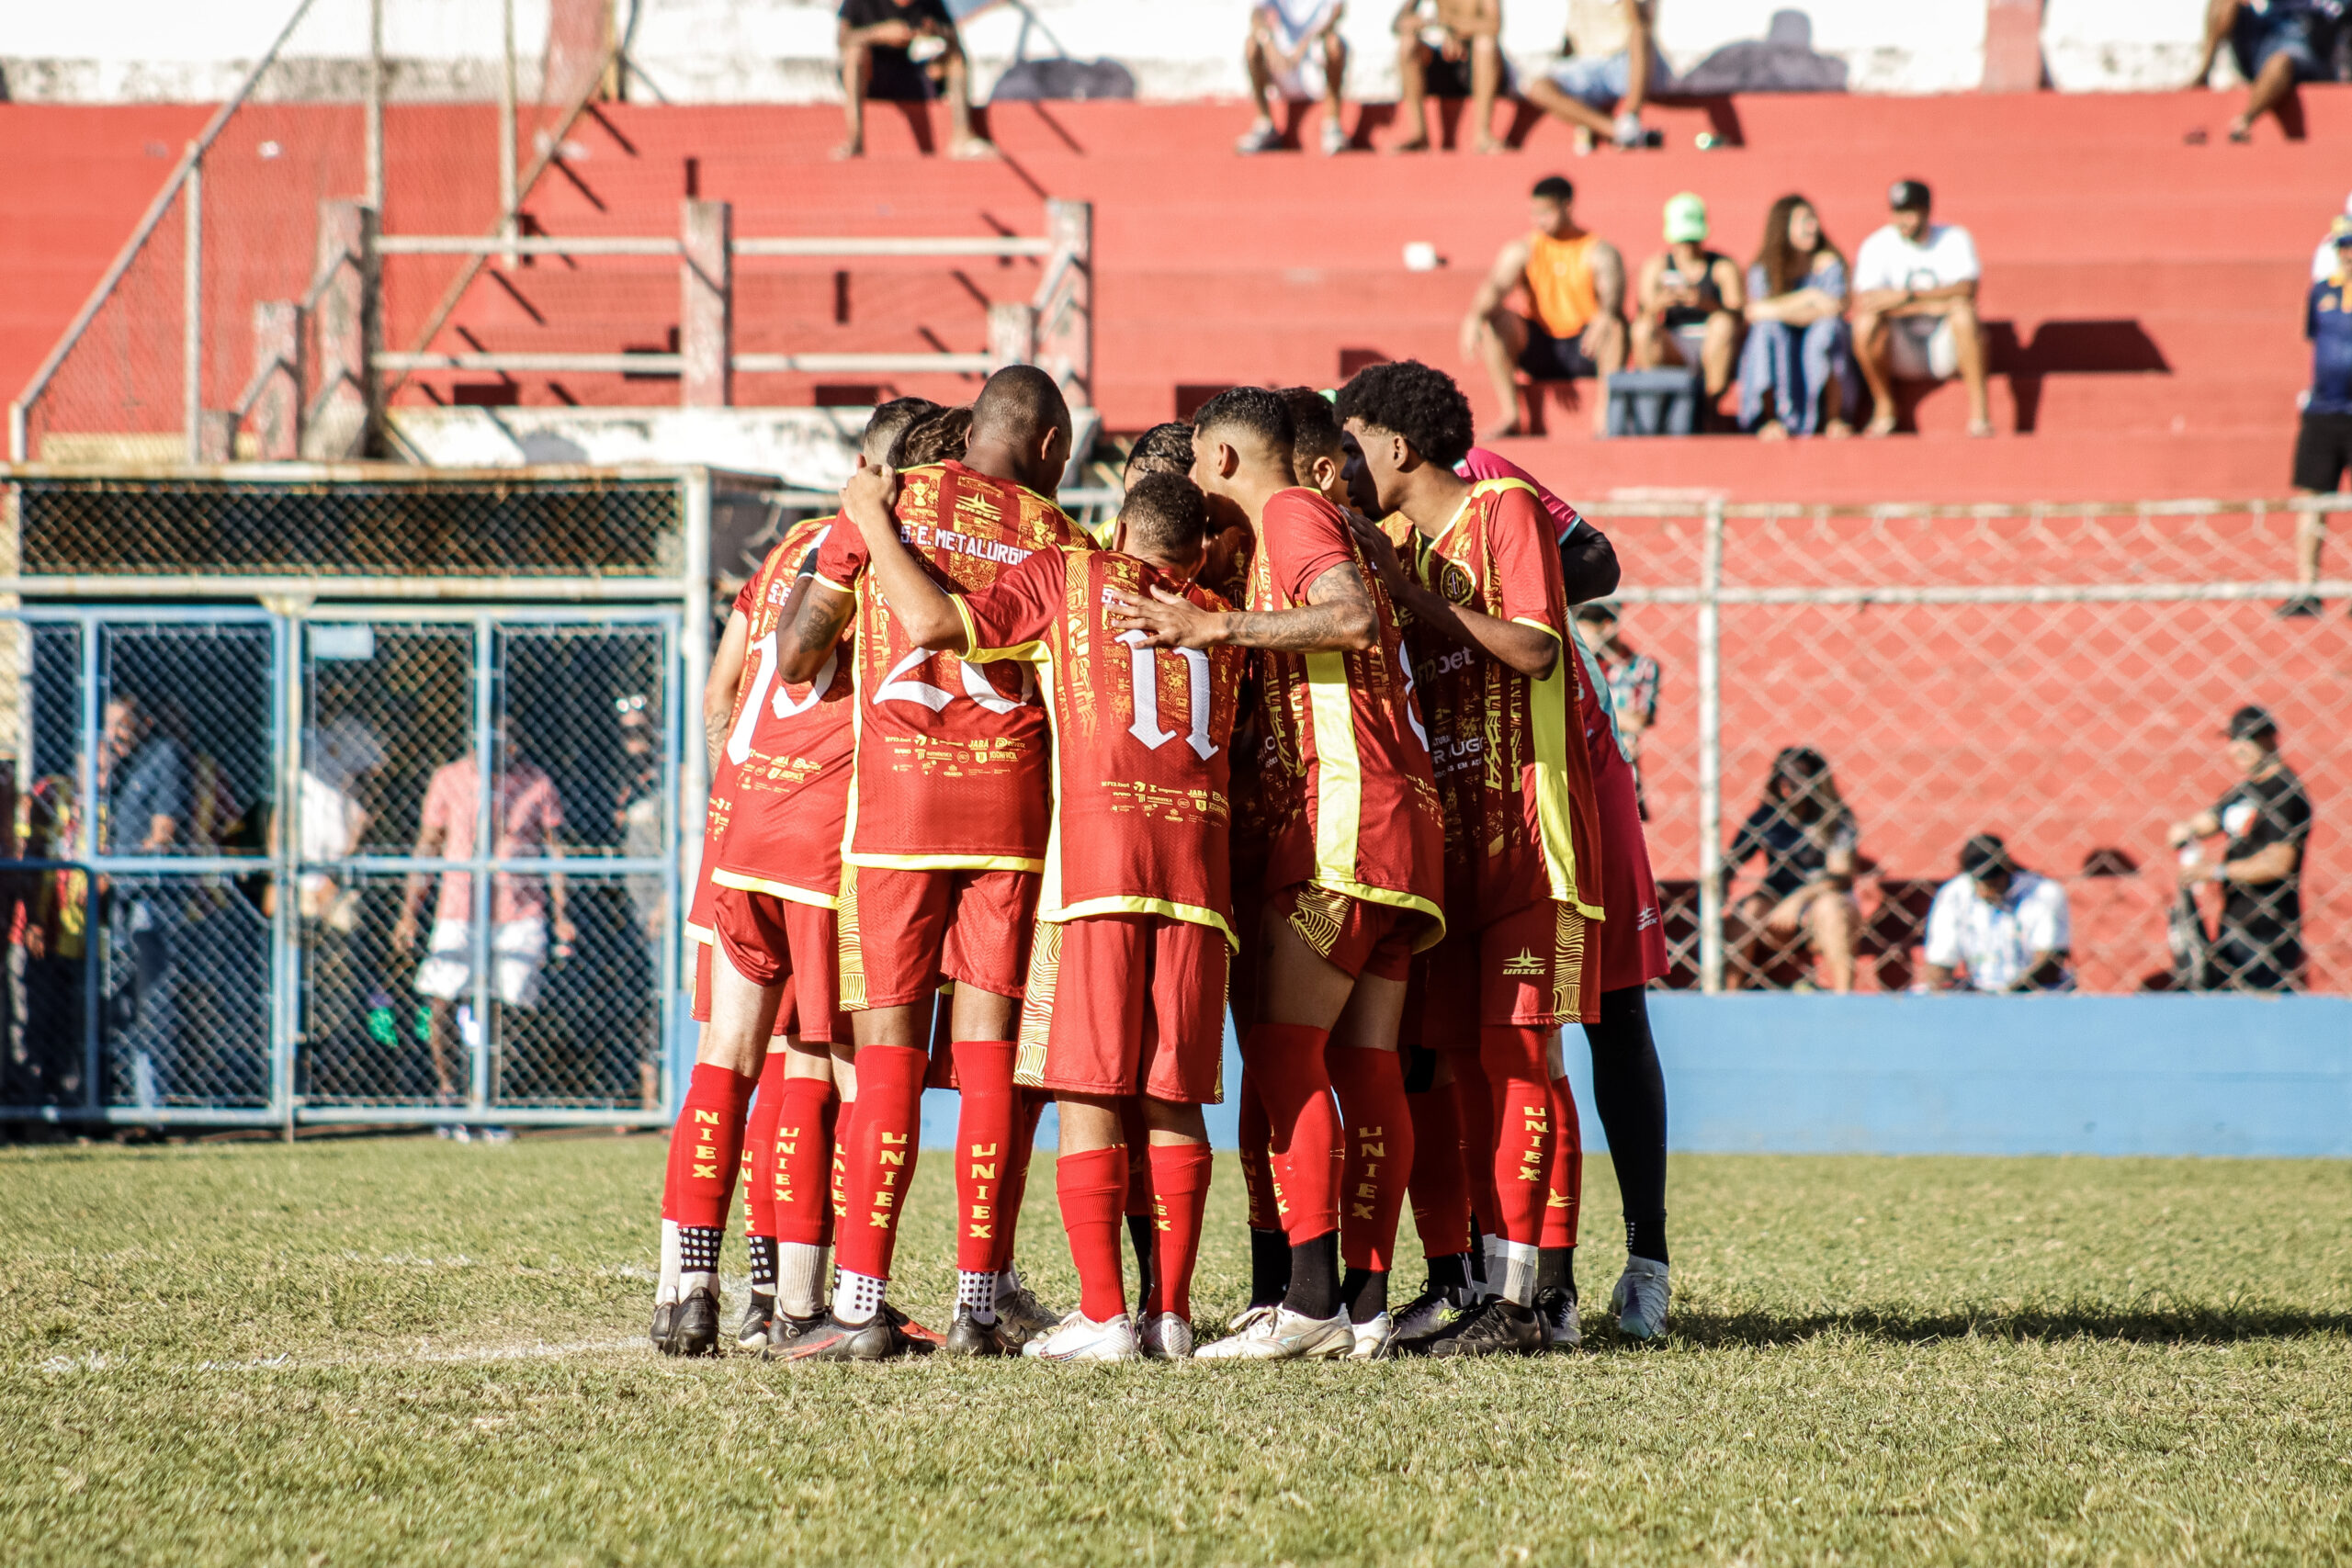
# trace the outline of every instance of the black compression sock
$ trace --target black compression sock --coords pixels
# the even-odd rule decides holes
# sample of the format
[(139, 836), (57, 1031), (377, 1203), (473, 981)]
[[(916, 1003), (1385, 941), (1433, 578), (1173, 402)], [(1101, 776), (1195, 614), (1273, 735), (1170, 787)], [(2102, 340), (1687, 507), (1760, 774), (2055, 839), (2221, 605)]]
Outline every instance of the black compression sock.
[(1136, 1299), (1139, 1303), (1148, 1298), (1151, 1292), (1155, 1271), (1156, 1230), (1151, 1215), (1126, 1215), (1127, 1227), (1136, 1259), (1138, 1280)]
[(1317, 1319), (1329, 1319), (1339, 1312), (1338, 1235), (1335, 1230), (1291, 1247), (1291, 1279), (1284, 1304), (1293, 1313)]
[(751, 1289), (753, 1293), (774, 1297), (777, 1291), (777, 1243), (775, 1237), (755, 1235), (746, 1237), (751, 1267)]
[(1629, 1256), (1654, 1260), (1663, 1265), (1670, 1263), (1666, 1236), (1666, 1213), (1660, 1210), (1650, 1215), (1628, 1215), (1626, 1222)]
[(1251, 1277), (1251, 1306), (1272, 1305), (1284, 1301), (1291, 1277), (1291, 1255), (1287, 1236), (1283, 1231), (1250, 1229)]
[(685, 1272), (716, 1273), (718, 1269), (725, 1232), (722, 1228), (680, 1225), (679, 1230), (682, 1269)]
[(1668, 1115), (1663, 1077), (1641, 987), (1626, 987), (1602, 994), (1600, 1022), (1584, 1026), (1592, 1057), (1595, 1107), (1605, 1132), (1628, 1223), (1632, 1255), (1668, 1263), (1665, 1235)]
[(1536, 1285), (1538, 1292), (1550, 1289), (1562, 1289), (1573, 1302), (1577, 1297), (1574, 1272), (1575, 1247), (1539, 1249)]
[(1353, 1324), (1368, 1323), (1388, 1308), (1388, 1271), (1349, 1268), (1341, 1280), (1340, 1292)]
[(1457, 1303), (1465, 1298), (1469, 1289), (1471, 1255), (1464, 1253), (1433, 1256), (1427, 1259), (1430, 1289), (1446, 1292)]

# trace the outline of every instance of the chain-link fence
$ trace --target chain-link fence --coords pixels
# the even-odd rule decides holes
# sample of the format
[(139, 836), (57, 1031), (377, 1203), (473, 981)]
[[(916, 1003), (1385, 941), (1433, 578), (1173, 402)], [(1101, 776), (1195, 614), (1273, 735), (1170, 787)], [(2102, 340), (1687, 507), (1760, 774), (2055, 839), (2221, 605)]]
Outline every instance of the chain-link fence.
[(375, 348), (424, 346), (481, 262), (450, 254), (383, 258), (379, 299), (361, 283), (379, 264), (367, 241), (371, 224), (437, 233), (506, 234), (537, 177), (563, 153), (565, 132), (608, 73), (615, 50), (605, 0), (288, 0), (283, 27), (248, 40), (253, 63), (198, 138), (189, 142), (98, 288), (12, 405), (10, 457), (16, 462), (220, 462), (238, 456), (346, 457), (368, 450), (367, 355)]
[[(2296, 528), (2291, 504), (2179, 502), (2125, 507), (1811, 509), (1660, 504), (1592, 508), (1627, 568), (1614, 661), (1656, 660), (1657, 716), (1639, 739), (1641, 780), (1678, 986), (1905, 989), (1948, 979), (2007, 979), (1990, 960), (1928, 970), (1929, 910), (1972, 836), (1997, 835), (2018, 867), (2058, 885), (2025, 911), (2032, 877), (2013, 875), (2001, 909), (2030, 946), (2059, 894), (2068, 919), (2065, 972), (2038, 976), (2100, 993), (2197, 987), (2342, 990), (2352, 985), (2352, 886), (2341, 875), (2338, 816), (2352, 800), (2352, 626), (2343, 615), (2281, 619)], [(2210, 812), (2222, 831), (2196, 840), (2205, 863), (2230, 859), (2234, 879), (2197, 887), (2195, 923), (2183, 908), (2171, 829)], [(2233, 752), (2224, 727), (2250, 704), (2276, 717), (2279, 770), (2256, 747)], [(2309, 828), (2286, 878), (2268, 875), (2263, 845), (2301, 836), (2287, 773), (2309, 804)]]

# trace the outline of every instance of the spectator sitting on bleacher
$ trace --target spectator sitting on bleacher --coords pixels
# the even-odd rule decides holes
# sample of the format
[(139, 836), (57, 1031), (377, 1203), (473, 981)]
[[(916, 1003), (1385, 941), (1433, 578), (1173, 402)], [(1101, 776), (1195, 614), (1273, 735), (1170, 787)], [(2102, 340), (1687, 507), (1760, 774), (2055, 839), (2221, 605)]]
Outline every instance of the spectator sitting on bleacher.
[[(1487, 439), (1521, 434), (1515, 371), (1523, 370), (1537, 383), (1592, 377), (1600, 386), (1626, 363), (1627, 339), (1623, 316), (1624, 276), (1622, 256), (1611, 243), (1578, 228), (1574, 221), (1574, 186), (1556, 174), (1538, 181), (1531, 195), (1532, 231), (1503, 246), (1460, 327), (1462, 356), (1484, 365), (1502, 412), (1502, 422), (1488, 432)], [(1504, 303), (1517, 290), (1525, 291), (1532, 314), (1523, 316)], [(1606, 431), (1606, 395), (1593, 398), (1596, 431)]]
[(1621, 148), (1636, 149), (1651, 142), (1640, 118), (1657, 68), (1647, 0), (1569, 0), (1562, 58), (1546, 74), (1526, 84), (1521, 93), (1528, 102), (1588, 134), (1609, 139)]
[(1506, 146), (1491, 133), (1492, 110), (1507, 68), (1500, 50), (1501, 0), (1404, 0), (1394, 24), (1398, 41), (1399, 117), (1408, 131), (1406, 140), (1388, 150), (1396, 152), (1427, 151), (1430, 145), (1425, 99), (1469, 98), (1468, 130), (1474, 150), (1482, 153), (1501, 153)]
[(994, 158), (997, 149), (972, 129), (968, 63), (953, 17), (943, 0), (842, 0), (837, 33), (848, 133), (834, 156), (851, 159), (864, 154), (864, 109), (866, 100), (922, 102), (944, 95), (951, 115), (950, 156), (962, 159)]
[(1632, 333), (1632, 363), (1636, 369), (1689, 367), (1702, 370), (1707, 407), (1729, 386), (1737, 355), (1745, 290), (1738, 266), (1731, 258), (1705, 247), (1710, 229), (1705, 203), (1697, 195), (1686, 192), (1672, 197), (1665, 205), (1663, 231), (1668, 249), (1645, 261), (1639, 276)]
[[(2240, 144), (2251, 141), (2253, 123), (2267, 113), (2278, 114), (2299, 83), (2329, 81), (2336, 32), (2346, 15), (2346, 0), (2209, 0), (2199, 64), (2188, 85), (2205, 87), (2225, 40), (2229, 46), (2240, 75), (2250, 85), (2245, 108), (2230, 121), (2228, 140)], [(2188, 141), (2200, 144), (2208, 139), (2201, 128), (2188, 132)]]
[(1828, 971), (1831, 990), (1843, 994), (1853, 990), (1860, 910), (1851, 890), (1858, 867), (1859, 832), (1855, 814), (1843, 800), (1825, 756), (1810, 747), (1789, 747), (1777, 753), (1760, 801), (1742, 825), (1721, 869), (1725, 897), (1736, 871), (1759, 853), (1764, 859), (1761, 885), (1730, 910), (1724, 984), (1729, 990), (1763, 981), (1778, 964), (1799, 956), (1808, 942)]
[(1898, 416), (1893, 389), (1895, 379), (1942, 381), (1958, 375), (1966, 385), (1970, 404), (1969, 434), (1992, 435), (1986, 378), (1986, 349), (1975, 306), (1980, 266), (1973, 238), (1963, 227), (1931, 222), (1931, 192), (1920, 180), (1896, 181), (1889, 195), (1892, 221), (1865, 239), (1855, 260), (1853, 338), (1855, 352), (1874, 400), (1873, 415), (1864, 434), (1878, 437), (1894, 433)]
[(1279, 149), (1283, 137), (1274, 119), (1274, 104), (1310, 101), (1303, 67), (1311, 57), (1320, 62), (1325, 117), (1320, 134), (1321, 150), (1327, 156), (1340, 153), (1349, 143), (1341, 123), (1342, 96), (1348, 50), (1338, 29), (1345, 0), (1255, 0), (1244, 60), (1258, 116), (1238, 147), (1246, 155)]
[(1852, 364), (1849, 329), (1843, 316), (1849, 288), (1848, 264), (1823, 231), (1815, 209), (1800, 195), (1779, 197), (1768, 213), (1761, 247), (1747, 272), (1746, 315), (1748, 333), (1740, 366), (1740, 421), (1742, 428), (1768, 439), (1820, 433), (1838, 438), (1851, 434), (1850, 416), (1859, 397), (1859, 378)]
[(1981, 833), (1968, 840), (1960, 855), (1960, 874), (1939, 888), (1928, 914), (1921, 988), (1932, 991), (1953, 989), (1996, 992), (2072, 989), (2069, 910), (2064, 888), (2059, 882), (2017, 866), (1998, 836)]

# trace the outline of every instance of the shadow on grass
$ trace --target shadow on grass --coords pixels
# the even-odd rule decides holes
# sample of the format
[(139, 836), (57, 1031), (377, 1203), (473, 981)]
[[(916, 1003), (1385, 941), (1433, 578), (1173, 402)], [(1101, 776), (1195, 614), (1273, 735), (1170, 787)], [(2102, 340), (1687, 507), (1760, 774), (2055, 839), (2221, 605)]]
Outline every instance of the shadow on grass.
[(1677, 1309), (1670, 1330), (1676, 1343), (1701, 1348), (1731, 1346), (1779, 1347), (1826, 1337), (1849, 1336), (1889, 1343), (1918, 1345), (1973, 1337), (2013, 1341), (2104, 1340), (2150, 1344), (2218, 1344), (2352, 1335), (2352, 1312), (2318, 1312), (2232, 1305), (2137, 1308), (2101, 1303), (2014, 1311), (1970, 1310), (1912, 1313), (1867, 1310), (1792, 1316), (1764, 1313), (1715, 1313)]

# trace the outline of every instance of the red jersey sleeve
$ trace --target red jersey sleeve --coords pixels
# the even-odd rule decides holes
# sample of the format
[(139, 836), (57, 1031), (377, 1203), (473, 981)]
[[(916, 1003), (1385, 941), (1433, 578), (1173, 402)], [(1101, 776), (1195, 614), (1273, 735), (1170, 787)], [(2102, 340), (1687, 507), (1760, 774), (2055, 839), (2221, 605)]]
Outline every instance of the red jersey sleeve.
[(1549, 516), (1532, 493), (1515, 487), (1498, 495), (1489, 525), (1488, 538), (1502, 619), (1539, 625), (1559, 637), (1565, 635), (1565, 592)]
[(752, 614), (756, 601), (756, 591), (758, 584), (758, 575), (756, 571), (752, 578), (747, 580), (733, 600), (732, 613), (750, 618)]
[(868, 552), (862, 532), (854, 523), (843, 518), (831, 527), (817, 553), (815, 573), (819, 579), (844, 591), (853, 588), (867, 566)]
[(1061, 610), (1067, 588), (1067, 557), (1059, 547), (1035, 551), (982, 592), (954, 599), (964, 624), (969, 650), (966, 657), (976, 661), (1022, 656), (1022, 650), (1045, 641)]
[(1317, 494), (1301, 488), (1282, 491), (1267, 502), (1262, 515), (1262, 547), (1267, 551), (1272, 584), (1292, 604), (1305, 604), (1310, 586), (1332, 566), (1353, 562), (1346, 520), (1336, 507)]

